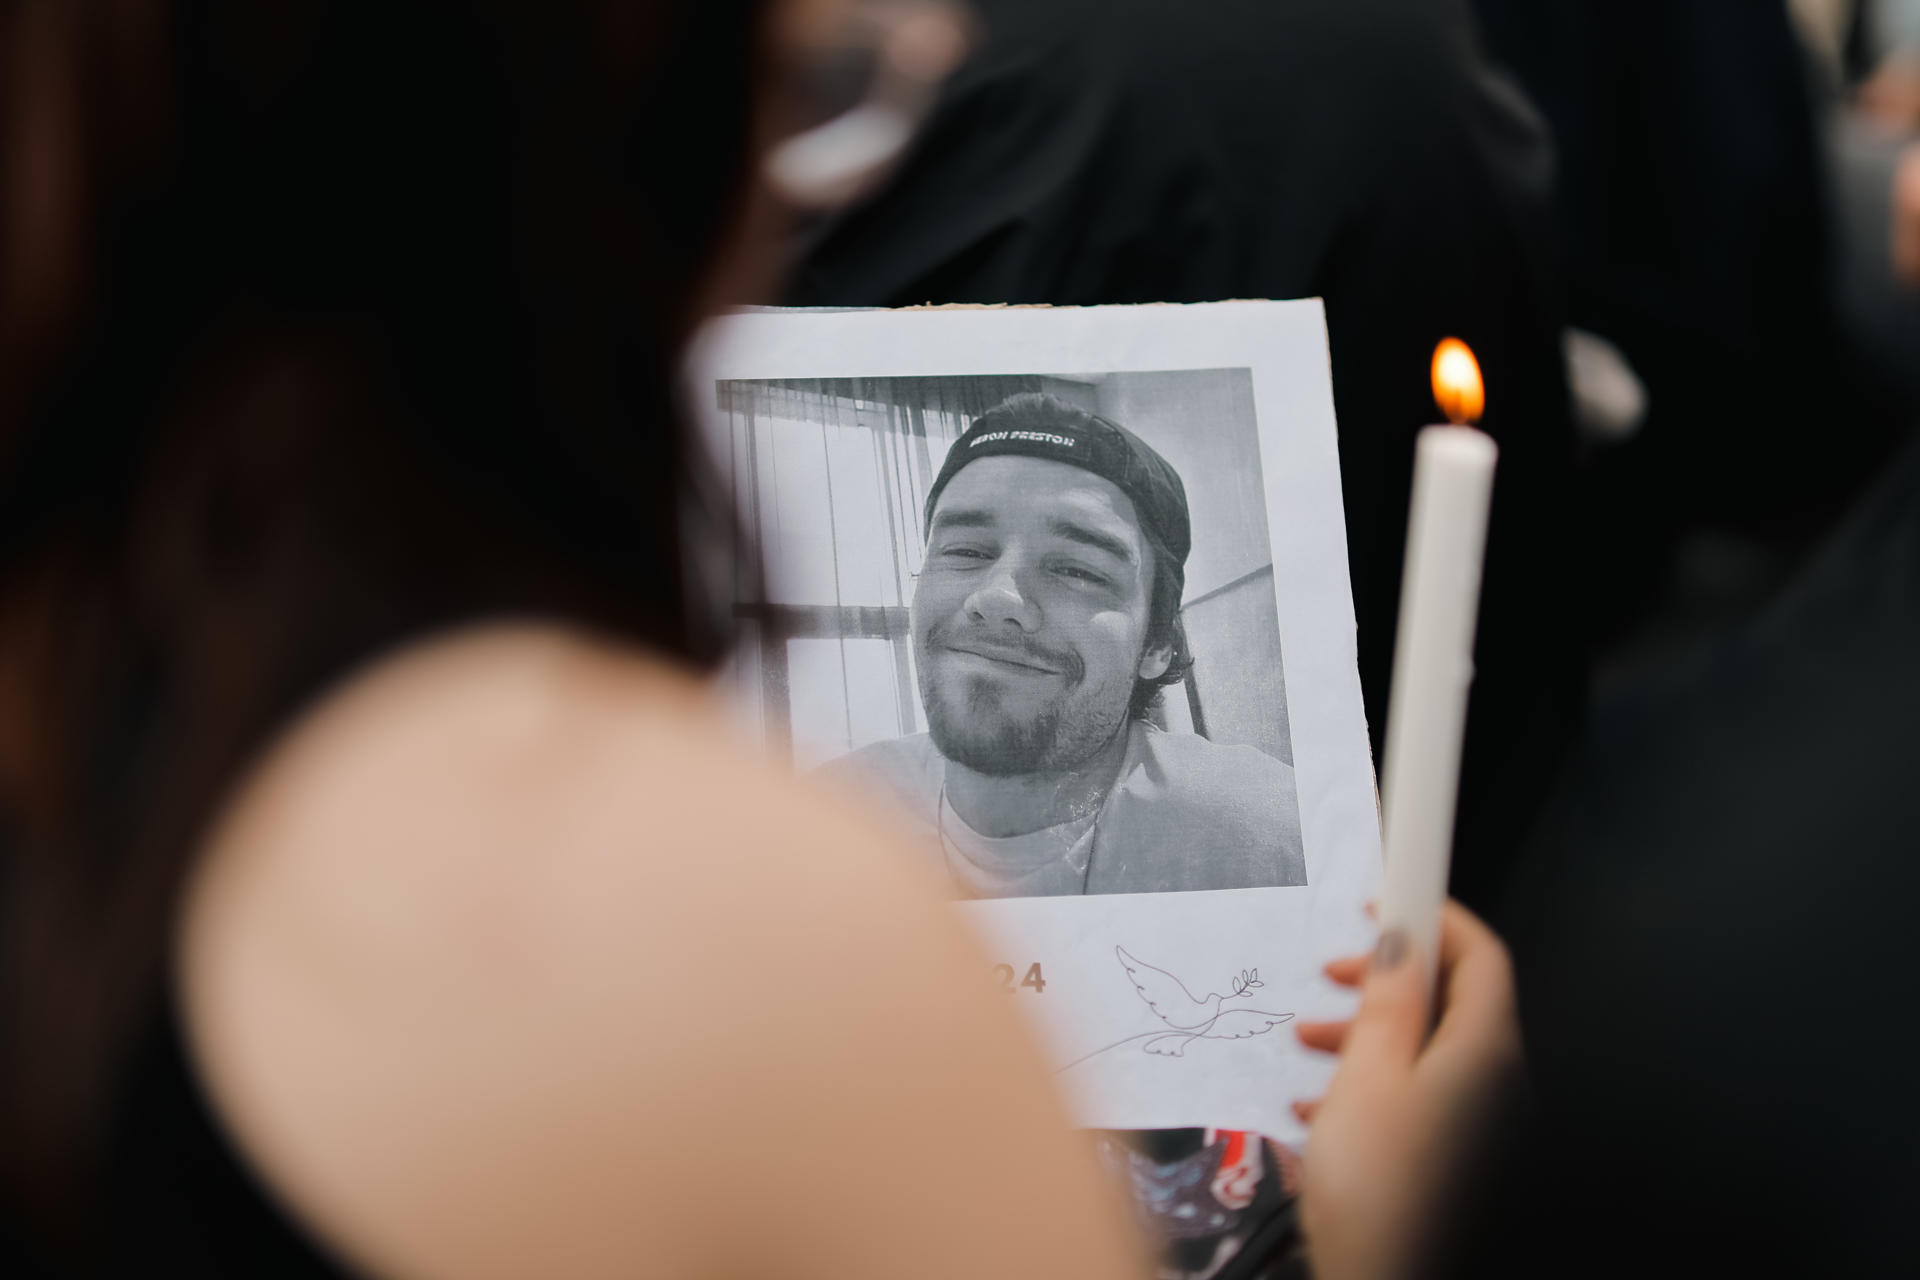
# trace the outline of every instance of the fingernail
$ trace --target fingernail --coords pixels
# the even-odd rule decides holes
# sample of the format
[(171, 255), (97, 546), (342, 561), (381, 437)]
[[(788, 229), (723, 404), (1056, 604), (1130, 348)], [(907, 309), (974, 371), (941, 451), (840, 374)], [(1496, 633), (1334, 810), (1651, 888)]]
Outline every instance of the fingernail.
[(1383, 972), (1394, 968), (1404, 961), (1409, 951), (1409, 941), (1404, 929), (1396, 927), (1388, 930), (1380, 936), (1370, 961), (1370, 969)]

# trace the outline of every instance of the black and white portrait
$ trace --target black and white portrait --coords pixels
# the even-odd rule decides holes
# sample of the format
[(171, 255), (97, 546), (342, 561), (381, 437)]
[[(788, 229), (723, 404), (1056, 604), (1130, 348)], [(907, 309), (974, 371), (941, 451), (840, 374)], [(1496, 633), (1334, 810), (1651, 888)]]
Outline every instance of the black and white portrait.
[(693, 586), (732, 611), (737, 644), (716, 693), (750, 735), (808, 780), (858, 793), (893, 813), (906, 858), (953, 899), (997, 985), (1031, 1022), (1080, 1124), (1109, 1130), (1229, 1125), (1291, 1139), (1301, 1130), (1274, 1082), (1311, 1097), (1330, 1070), (1279, 1029), (1291, 1019), (1347, 1017), (1319, 971), (1326, 955), (1370, 945), (1363, 903), (1379, 894), (1380, 852), (1376, 791), (1358, 675), (1327, 338), (1321, 304), (1305, 300), (1104, 307), (955, 306), (877, 310), (745, 310), (716, 321), (693, 344), (685, 386), (757, 563), (730, 563), (716, 544)]
[(767, 740), (790, 752), (795, 766), (863, 788), (886, 803), (960, 898), (1001, 898), (1259, 888), (1306, 884), (1258, 423), (1247, 368), (1103, 374), (740, 380), (716, 384), (727, 471), (765, 569), (736, 575), (735, 608), (744, 639), (732, 680)]

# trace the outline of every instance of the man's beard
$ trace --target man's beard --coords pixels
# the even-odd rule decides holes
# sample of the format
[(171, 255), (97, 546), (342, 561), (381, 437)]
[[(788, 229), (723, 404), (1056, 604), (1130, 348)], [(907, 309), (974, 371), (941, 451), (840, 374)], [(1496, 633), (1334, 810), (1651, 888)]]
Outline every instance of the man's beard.
[(949, 693), (943, 694), (932, 669), (941, 644), (939, 627), (926, 636), (919, 663), (920, 690), (932, 740), (944, 758), (990, 777), (1006, 777), (1067, 772), (1094, 757), (1126, 724), (1133, 681), (1129, 680), (1117, 696), (1075, 700), (1074, 694), (1083, 691), (1084, 673), (1075, 658), (1065, 689), (1032, 708), (985, 676), (970, 676), (945, 682)]

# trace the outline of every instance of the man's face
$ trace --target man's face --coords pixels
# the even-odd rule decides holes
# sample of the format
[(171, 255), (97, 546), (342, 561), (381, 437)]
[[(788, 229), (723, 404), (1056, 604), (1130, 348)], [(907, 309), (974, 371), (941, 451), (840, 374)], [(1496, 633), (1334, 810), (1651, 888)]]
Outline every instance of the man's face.
[(946, 758), (991, 776), (1070, 770), (1095, 755), (1125, 724), (1135, 680), (1163, 674), (1172, 655), (1166, 646), (1147, 647), (1152, 558), (1131, 500), (1107, 480), (1065, 463), (1018, 456), (992, 456), (966, 465), (947, 483), (933, 516), (928, 551), (911, 610), (921, 695), (935, 744)]

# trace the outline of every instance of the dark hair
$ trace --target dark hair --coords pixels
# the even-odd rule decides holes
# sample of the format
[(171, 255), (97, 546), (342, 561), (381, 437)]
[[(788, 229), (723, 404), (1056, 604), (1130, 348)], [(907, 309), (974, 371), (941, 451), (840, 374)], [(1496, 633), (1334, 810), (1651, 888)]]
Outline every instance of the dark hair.
[(1165, 646), (1171, 650), (1171, 659), (1165, 672), (1154, 678), (1137, 678), (1128, 704), (1131, 718), (1144, 720), (1150, 717), (1163, 689), (1183, 681), (1190, 672), (1194, 663), (1181, 614), (1183, 580), (1163, 569), (1172, 554), (1155, 533), (1143, 526), (1143, 532), (1154, 559), (1146, 639), (1146, 648)]
[(19, 0), (0, 10), (0, 137), (10, 161), (0, 212), (0, 910), (0, 1197), (42, 1220), (82, 1193), (125, 1056), (162, 1001), (171, 906), (205, 823), (240, 768), (304, 701), (374, 654), (427, 631), (502, 614), (566, 619), (702, 665), (717, 658), (726, 635), (682, 551), (734, 534), (675, 405), (677, 352), (703, 308), (715, 261), (753, 209), (747, 178), (763, 73), (761, 0), (476, 0), (455, 4), (326, 0), (182, 0), (118, 6)]

